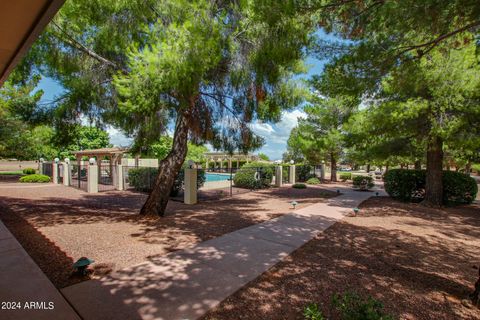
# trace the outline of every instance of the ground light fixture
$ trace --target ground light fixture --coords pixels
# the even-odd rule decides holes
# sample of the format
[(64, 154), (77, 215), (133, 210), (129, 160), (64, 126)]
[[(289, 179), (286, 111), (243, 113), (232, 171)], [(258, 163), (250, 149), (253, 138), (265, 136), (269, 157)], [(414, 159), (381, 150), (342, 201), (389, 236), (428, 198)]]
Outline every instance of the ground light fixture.
[(87, 269), (90, 264), (94, 263), (94, 260), (92, 260), (86, 257), (81, 257), (73, 264), (73, 268), (77, 271), (76, 272), (82, 275), (86, 275)]
[(296, 201), (292, 201), (291, 204), (294, 210), (296, 207), (296, 205), (299, 203)]

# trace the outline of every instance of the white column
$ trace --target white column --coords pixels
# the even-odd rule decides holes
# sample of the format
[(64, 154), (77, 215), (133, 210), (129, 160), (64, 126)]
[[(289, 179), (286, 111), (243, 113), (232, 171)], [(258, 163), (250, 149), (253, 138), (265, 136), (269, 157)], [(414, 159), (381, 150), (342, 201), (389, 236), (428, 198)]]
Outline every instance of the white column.
[(193, 169), (187, 168), (185, 170), (184, 177), (185, 181), (184, 182), (184, 203), (187, 204), (193, 204), (197, 203), (197, 169)]
[(98, 166), (94, 159), (92, 157), (89, 162), (90, 162), (88, 166), (87, 181), (87, 192), (90, 193), (98, 193)]
[(123, 182), (123, 167), (121, 164), (117, 164), (116, 169), (116, 176), (117, 182), (116, 186), (117, 190), (124, 190)]
[[(70, 161), (66, 161), (64, 162), (63, 163), (63, 183), (65, 186), (69, 186), (71, 182), (71, 174), (70, 165)], [(68, 158), (64, 160), (69, 160)]]
[(276, 166), (275, 169), (275, 186), (280, 187), (282, 186), (282, 166)]
[(291, 184), (295, 184), (295, 176), (296, 166), (294, 165), (290, 165), (289, 176), (289, 183)]
[(325, 179), (325, 164), (322, 163), (321, 166), (321, 181), (323, 182)]
[(58, 184), (58, 163), (54, 161), (52, 163), (52, 179), (54, 184)]
[(38, 163), (38, 172), (39, 174), (43, 174), (43, 159), (40, 159)]

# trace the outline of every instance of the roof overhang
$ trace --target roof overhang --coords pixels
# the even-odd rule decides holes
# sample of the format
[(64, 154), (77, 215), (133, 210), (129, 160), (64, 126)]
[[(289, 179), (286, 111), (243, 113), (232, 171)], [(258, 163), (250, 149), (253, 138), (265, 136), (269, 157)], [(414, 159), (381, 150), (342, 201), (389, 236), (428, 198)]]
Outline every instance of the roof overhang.
[(16, 66), (32, 45), (66, 0), (12, 0), (10, 1), (0, 1), (0, 85), (1, 87), (10, 73)]

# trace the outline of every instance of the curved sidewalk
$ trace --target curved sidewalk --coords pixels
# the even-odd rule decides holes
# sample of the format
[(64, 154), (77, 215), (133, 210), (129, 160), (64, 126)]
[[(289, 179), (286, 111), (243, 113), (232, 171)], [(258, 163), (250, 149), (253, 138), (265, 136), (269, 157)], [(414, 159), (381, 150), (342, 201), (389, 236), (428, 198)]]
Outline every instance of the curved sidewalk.
[(267, 270), (295, 250), (340, 219), (363, 201), (372, 196), (372, 192), (356, 192), (344, 186), (331, 187), (341, 190), (343, 194), (324, 203), (315, 204), (269, 221), (248, 227), (202, 243), (191, 248), (156, 257), (152, 257), (144, 263), (118, 271), (103, 279), (86, 281), (63, 289), (63, 293), (84, 319), (90, 320), (99, 319), (161, 319), (166, 320), (197, 319), (230, 295)]

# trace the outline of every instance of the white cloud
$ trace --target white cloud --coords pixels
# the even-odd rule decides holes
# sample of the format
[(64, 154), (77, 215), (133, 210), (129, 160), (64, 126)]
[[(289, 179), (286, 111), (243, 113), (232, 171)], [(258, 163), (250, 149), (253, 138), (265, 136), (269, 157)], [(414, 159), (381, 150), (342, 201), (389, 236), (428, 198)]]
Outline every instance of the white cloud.
[(115, 146), (121, 146), (123, 147), (131, 145), (133, 139), (126, 136), (120, 131), (112, 126), (108, 126), (106, 131), (108, 132), (110, 139), (110, 143), (111, 143)]
[(265, 138), (266, 144), (258, 151), (265, 153), (272, 159), (281, 159), (282, 154), (286, 149), (286, 144), (291, 131), (298, 123), (298, 119), (306, 116), (305, 112), (296, 108), (295, 110), (282, 112), (282, 119), (278, 123), (272, 124), (259, 122), (255, 122), (252, 126), (253, 131), (257, 134)]

